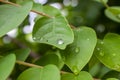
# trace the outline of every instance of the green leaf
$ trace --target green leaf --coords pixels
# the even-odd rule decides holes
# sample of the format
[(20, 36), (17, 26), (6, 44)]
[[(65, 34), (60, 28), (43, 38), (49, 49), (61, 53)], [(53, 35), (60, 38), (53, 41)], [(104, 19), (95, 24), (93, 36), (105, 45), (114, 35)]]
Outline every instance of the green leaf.
[(114, 71), (110, 71), (106, 73), (102, 78), (103, 79), (111, 78), (115, 78), (120, 79), (120, 72)]
[(35, 62), (35, 64), (43, 66), (50, 64), (54, 64), (55, 65), (60, 69), (62, 68), (64, 64), (63, 59), (62, 61), (60, 54), (59, 56), (60, 52), (58, 51), (48, 51), (46, 55), (43, 56)]
[(75, 37), (74, 42), (67, 47), (63, 52), (65, 57), (65, 62), (68, 67), (76, 74), (78, 74), (81, 69), (87, 64), (90, 59), (92, 55), (97, 41), (95, 31), (93, 29), (86, 27), (81, 27), (81, 28), (74, 30), (74, 33)]
[(58, 9), (57, 9), (51, 6), (47, 5), (44, 6), (38, 3), (34, 3), (33, 6), (32, 10), (43, 13), (44, 14), (46, 14), (52, 17), (54, 16), (54, 17), (62, 14), (61, 13)]
[(60, 80), (60, 72), (58, 68), (56, 66), (52, 65), (49, 65), (45, 66), (45, 67), (41, 69), (42, 68), (30, 68), (26, 70), (21, 74), (20, 75), (17, 80)]
[(6, 80), (12, 71), (14, 67), (16, 59), (15, 55), (14, 54), (10, 54), (4, 57), (0, 58), (0, 80)]
[(34, 41), (41, 43), (43, 43), (51, 45), (56, 47), (60, 49), (65, 49), (67, 45), (73, 42), (74, 38), (73, 32), (72, 31), (69, 25), (68, 24), (67, 20), (62, 16), (57, 16), (54, 18), (42, 18), (38, 20), (35, 24), (33, 31), (33, 37)]
[(105, 10), (105, 15), (112, 20), (117, 21), (115, 22), (120, 22), (120, 7), (116, 6), (112, 7), (110, 7)]
[(106, 3), (108, 2), (108, 0), (93, 0), (101, 3), (105, 2), (103, 3)]
[(112, 78), (108, 78), (108, 79), (105, 80), (118, 80), (120, 79)]
[(25, 49), (21, 49), (13, 51), (15, 53), (16, 57), (16, 59), (21, 61), (25, 61), (27, 57), (28, 57), (30, 53), (30, 49), (28, 48), (23, 48)]
[(95, 54), (100, 61), (106, 66), (111, 69), (118, 71), (120, 71), (120, 44), (119, 46), (120, 42), (120, 35), (115, 34), (111, 33), (109, 33), (104, 37), (103, 41), (100, 41), (99, 39), (95, 52)]
[(83, 71), (82, 71), (77, 75), (75, 75), (71, 73), (62, 74), (61, 80), (93, 80), (92, 76), (87, 72)]
[(18, 27), (26, 17), (29, 13), (32, 7), (32, 2), (29, 1), (29, 2), (24, 3), (22, 6), (18, 7), (11, 5), (8, 4), (4, 5), (0, 5), (0, 12), (1, 10), (0, 15), (0, 37), (4, 35), (11, 30)]

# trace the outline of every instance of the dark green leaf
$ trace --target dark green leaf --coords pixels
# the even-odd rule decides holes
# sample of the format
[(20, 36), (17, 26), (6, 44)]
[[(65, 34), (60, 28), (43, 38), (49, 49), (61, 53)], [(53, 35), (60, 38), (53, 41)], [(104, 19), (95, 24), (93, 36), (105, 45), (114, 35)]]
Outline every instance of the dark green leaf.
[(72, 31), (66, 20), (63, 16), (57, 16), (54, 18), (49, 18), (51, 19), (47, 18), (42, 18), (38, 20), (35, 24), (33, 32), (33, 37), (34, 41), (41, 43), (43, 43), (55, 46), (56, 47), (61, 49), (65, 49), (67, 45), (73, 42), (74, 36)]
[(11, 30), (18, 27), (26, 17), (29, 13), (32, 7), (32, 2), (28, 1), (30, 2), (25, 3), (21, 6), (17, 7), (12, 5), (5, 4), (7, 5), (0, 5), (0, 37), (4, 35)]
[(35, 62), (35, 64), (43, 66), (50, 64), (54, 64), (55, 65), (60, 69), (62, 68), (64, 64), (63, 59), (62, 61), (60, 54), (59, 56), (60, 52), (58, 51), (48, 51), (47, 54), (42, 57)]
[(30, 68), (26, 70), (19, 76), (17, 80), (60, 80), (60, 74), (59, 70), (56, 66), (52, 65), (49, 65), (45, 66), (45, 67), (41, 69), (42, 68)]
[(96, 35), (93, 29), (86, 27), (81, 27), (81, 28), (74, 30), (74, 32), (75, 38), (73, 43), (68, 46), (65, 50), (64, 52), (63, 50), (65, 58), (65, 62), (70, 69), (76, 74), (78, 74), (83, 67), (87, 64), (90, 59), (92, 55), (97, 41), (96, 36)]
[(6, 80), (8, 76), (9, 76), (13, 69), (15, 64), (16, 58), (14, 54), (10, 54), (4, 57), (0, 58), (0, 80)]

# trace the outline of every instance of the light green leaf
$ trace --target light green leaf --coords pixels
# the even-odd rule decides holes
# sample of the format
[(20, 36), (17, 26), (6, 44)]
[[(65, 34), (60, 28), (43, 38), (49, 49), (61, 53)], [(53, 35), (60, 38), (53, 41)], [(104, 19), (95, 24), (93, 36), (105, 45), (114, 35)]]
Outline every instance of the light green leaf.
[(60, 52), (58, 51), (48, 51), (47, 54), (42, 57), (35, 62), (35, 64), (43, 66), (50, 64), (54, 64), (55, 65), (60, 69), (63, 67), (64, 63), (62, 59), (61, 60)]
[(120, 35), (115, 34), (111, 33), (109, 33), (104, 37), (103, 41), (100, 41), (99, 39), (95, 52), (96, 57), (106, 66), (111, 69), (118, 71), (120, 71), (120, 44), (119, 46), (120, 42)]
[(28, 48), (23, 48), (25, 49), (21, 49), (13, 51), (15, 53), (16, 57), (16, 59), (21, 61), (25, 61), (27, 57), (28, 57), (30, 53), (30, 49)]
[(33, 37), (34, 41), (41, 43), (43, 43), (51, 45), (56, 47), (60, 49), (65, 49), (67, 45), (73, 42), (74, 38), (73, 32), (72, 31), (69, 25), (68, 24), (67, 20), (62, 16), (57, 16), (54, 18), (42, 18), (38, 20), (35, 24), (33, 31)]
[(26, 70), (21, 74), (20, 75), (17, 80), (60, 80), (60, 72), (58, 68), (56, 66), (52, 65), (49, 65), (45, 66), (45, 67), (41, 69), (42, 68), (30, 68)]
[(16, 59), (15, 55), (14, 54), (10, 54), (4, 57), (0, 58), (0, 80), (6, 80), (12, 71), (14, 67)]
[(82, 71), (77, 75), (75, 75), (71, 73), (62, 74), (61, 80), (93, 80), (92, 76), (87, 72), (83, 71)]
[(38, 3), (34, 3), (33, 6), (32, 10), (40, 12), (44, 14), (46, 14), (52, 17), (54, 17), (62, 14), (61, 13), (58, 9), (57, 9), (51, 6), (47, 5), (44, 6)]
[(106, 3), (108, 2), (108, 0), (93, 0), (101, 3), (105, 2), (103, 3)]
[(4, 35), (11, 30), (18, 27), (26, 17), (29, 13), (32, 7), (32, 2), (29, 1), (29, 2), (24, 3), (22, 6), (18, 7), (11, 5), (8, 4), (4, 5), (0, 5), (0, 37)]
[(86, 27), (83, 27), (79, 28), (75, 30), (74, 31), (75, 38), (73, 43), (68, 46), (65, 50), (66, 51), (63, 51), (65, 58), (65, 64), (76, 74), (78, 74), (83, 67), (87, 64), (90, 59), (92, 55), (97, 41), (95, 31), (93, 29)]
[(105, 15), (112, 20), (117, 21), (115, 22), (120, 22), (120, 7), (116, 6), (112, 7), (110, 7), (105, 10)]

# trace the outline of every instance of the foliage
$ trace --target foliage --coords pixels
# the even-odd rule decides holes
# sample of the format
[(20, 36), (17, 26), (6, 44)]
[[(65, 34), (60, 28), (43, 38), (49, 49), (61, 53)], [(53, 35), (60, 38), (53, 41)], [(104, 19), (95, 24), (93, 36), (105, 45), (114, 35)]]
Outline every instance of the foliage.
[[(61, 0), (57, 0), (62, 5), (60, 10), (49, 5), (51, 2), (55, 2), (56, 0), (49, 0), (46, 5), (43, 5), (30, 0), (11, 0), (7, 1), (3, 0), (0, 0), (0, 58), (0, 80), (10, 80), (8, 79), (17, 80), (97, 80), (101, 79), (106, 80), (120, 80), (120, 44), (120, 36), (117, 31), (120, 20), (120, 7), (116, 5), (117, 6), (110, 6), (107, 4), (111, 4), (111, 0), (70, 0), (69, 4), (65, 3), (66, 0), (62, 3)], [(24, 33), (23, 31), (26, 27), (26, 25), (31, 25), (30, 21), (31, 21), (29, 13), (33, 12), (37, 14), (36, 18), (34, 19), (35, 25), (34, 23), (33, 31), (29, 33)], [(17, 37), (11, 37), (8, 32), (14, 30), (12, 29), (17, 29)], [(78, 1), (74, 5), (72, 1)], [(95, 27), (89, 27), (93, 25)], [(110, 26), (109, 27), (104, 26)]]

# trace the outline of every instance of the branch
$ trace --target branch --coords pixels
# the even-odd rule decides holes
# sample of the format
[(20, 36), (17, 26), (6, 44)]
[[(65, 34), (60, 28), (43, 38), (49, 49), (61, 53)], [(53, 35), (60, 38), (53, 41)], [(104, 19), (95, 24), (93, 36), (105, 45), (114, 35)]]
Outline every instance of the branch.
[[(30, 11), (38, 14), (49, 18), (53, 18), (53, 17), (48, 15), (44, 13), (33, 10)], [(13, 3), (8, 1), (0, 0), (0, 2), (12, 5), (17, 7), (21, 7), (19, 6), (21, 5)]]
[[(22, 65), (30, 67), (43, 68), (43, 66), (41, 66), (29, 63), (21, 61), (18, 61), (17, 59), (16, 63)], [(59, 72), (62, 74), (68, 73), (69, 72), (61, 71)]]

